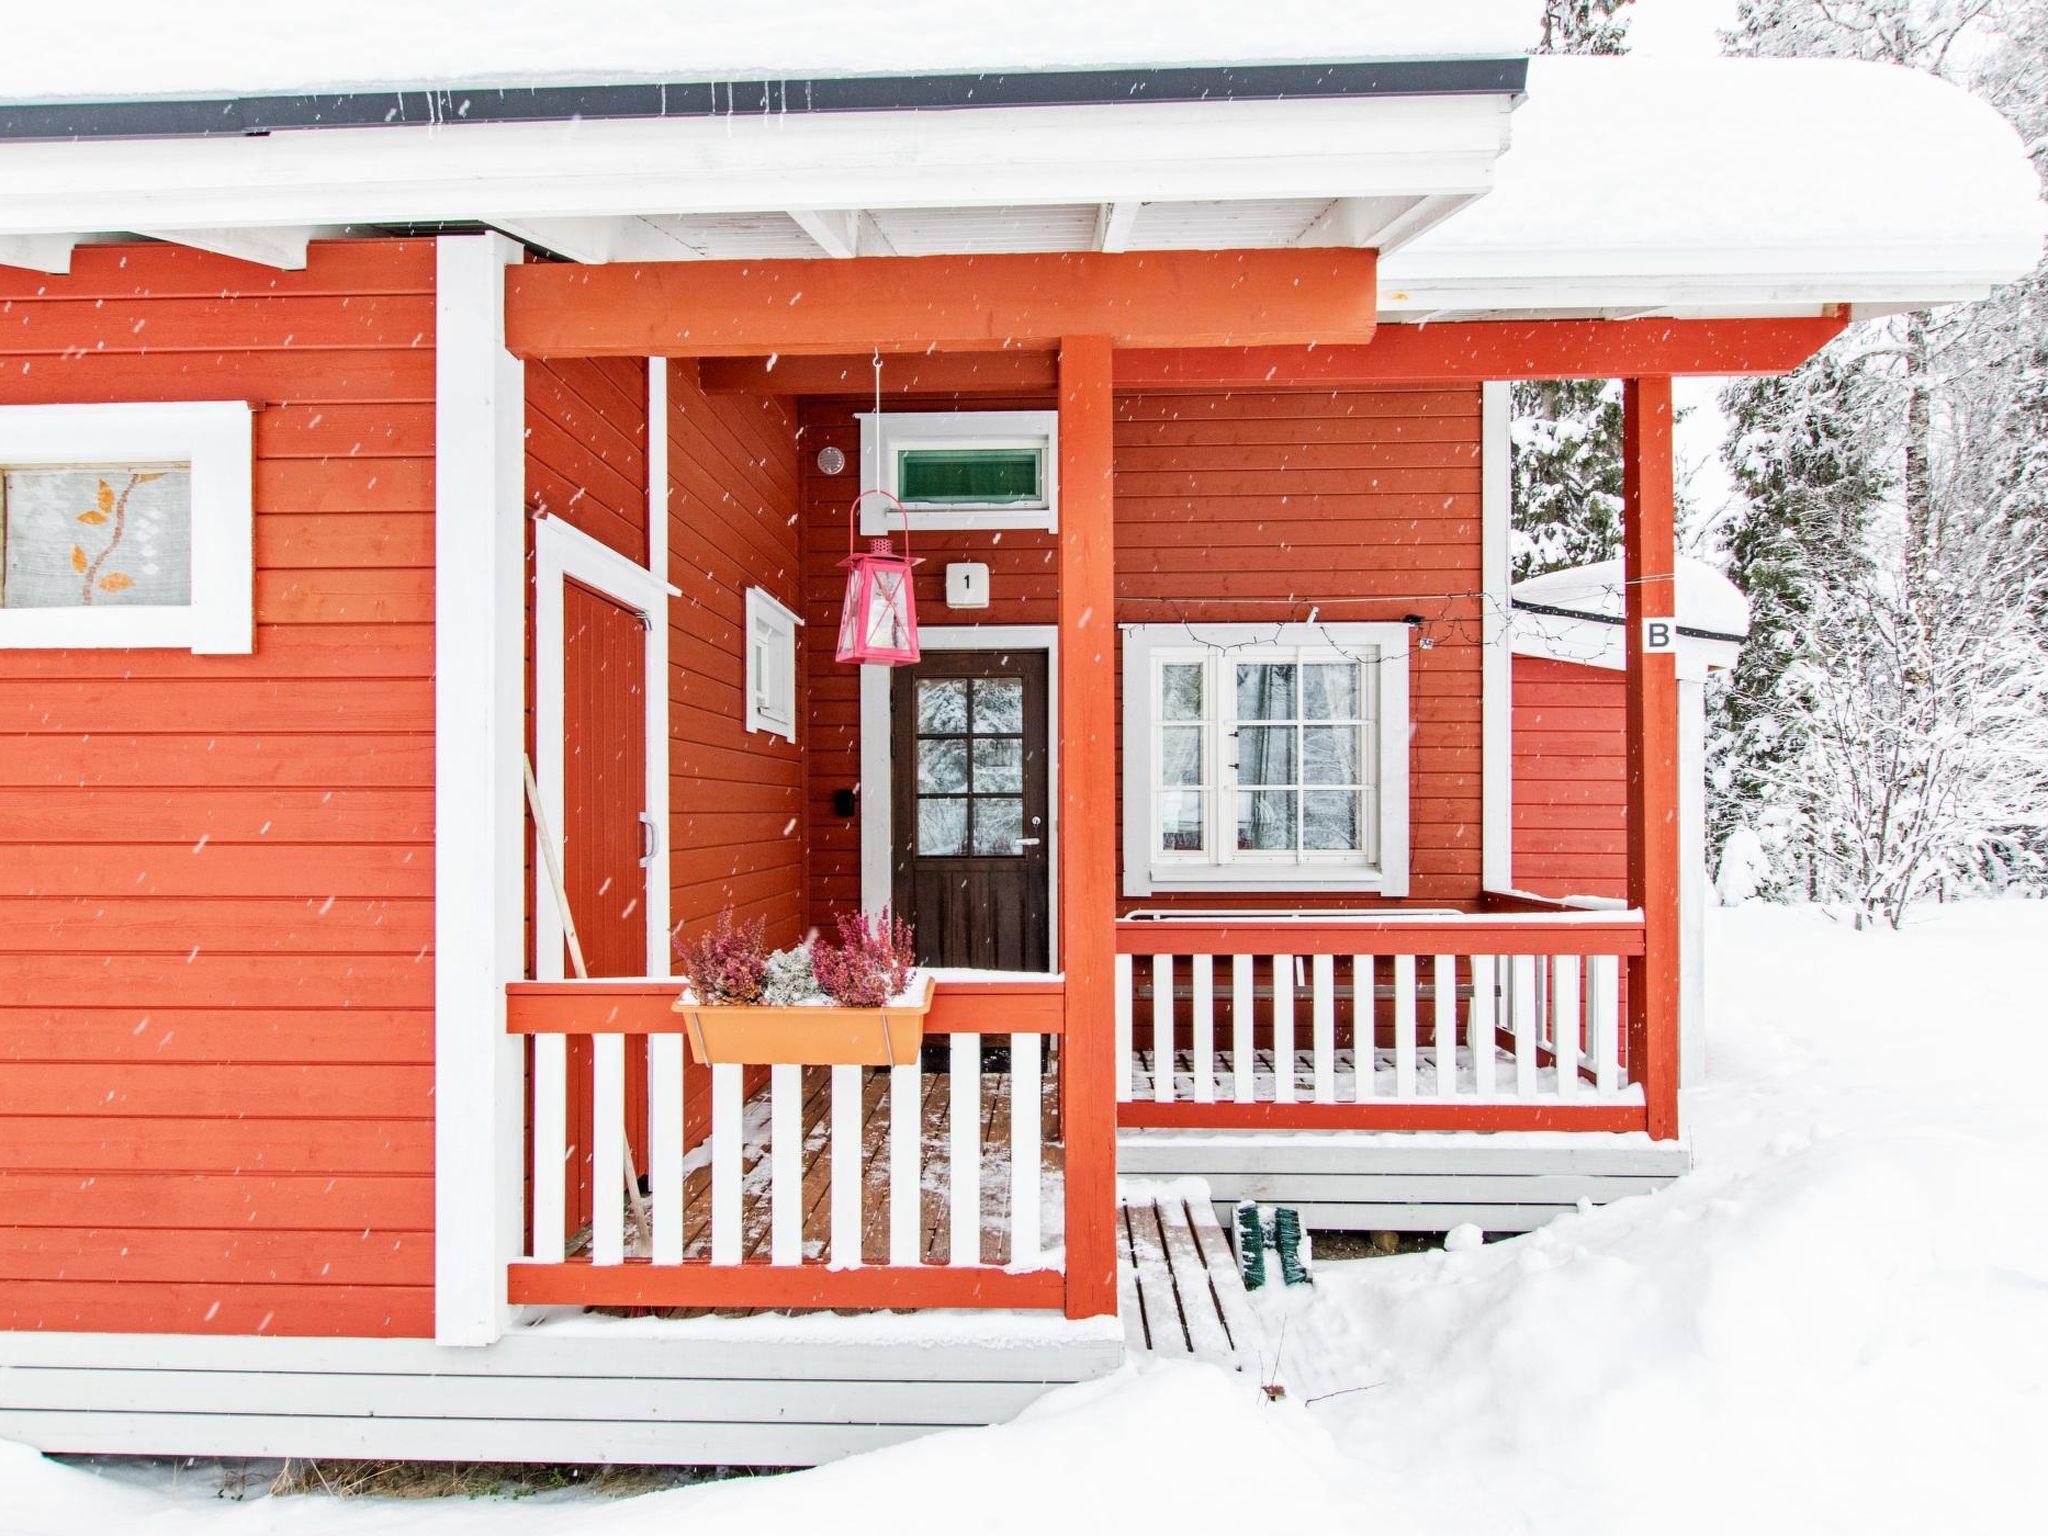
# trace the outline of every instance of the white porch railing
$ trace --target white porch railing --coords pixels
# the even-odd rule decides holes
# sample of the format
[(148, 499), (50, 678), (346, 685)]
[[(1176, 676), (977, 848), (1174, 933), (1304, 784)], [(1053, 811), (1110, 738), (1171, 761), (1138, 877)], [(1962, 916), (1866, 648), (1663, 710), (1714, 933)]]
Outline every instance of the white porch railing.
[[(1634, 913), (1289, 918), (1263, 914), (1127, 920), (1119, 924), (1116, 1028), (1120, 1122), (1127, 1124), (1370, 1123), (1354, 1115), (1291, 1119), (1273, 1106), (1428, 1106), (1440, 1111), (1426, 1124), (1456, 1127), (1455, 1109), (1506, 1106), (1641, 1106), (1641, 1089), (1630, 1082), (1621, 1010), (1623, 962), (1642, 948), (1641, 921)], [(1474, 1128), (1499, 1128), (1498, 1116), (1474, 1116)]]
[[(704, 1066), (688, 1060), (673, 982), (515, 983), (508, 998), (512, 1029), (529, 1036), (532, 1103), (528, 1257), (513, 1269), (512, 1299), (654, 1306), (1061, 1305), (1062, 1281), (1057, 1266), (1061, 1146), (1048, 1127), (1046, 1035), (1057, 1032), (1058, 994), (1020, 1023), (1052, 1019), (1053, 1029), (986, 1034), (949, 1028), (927, 1038), (926, 1066)], [(985, 1022), (1010, 1022), (993, 1004)]]

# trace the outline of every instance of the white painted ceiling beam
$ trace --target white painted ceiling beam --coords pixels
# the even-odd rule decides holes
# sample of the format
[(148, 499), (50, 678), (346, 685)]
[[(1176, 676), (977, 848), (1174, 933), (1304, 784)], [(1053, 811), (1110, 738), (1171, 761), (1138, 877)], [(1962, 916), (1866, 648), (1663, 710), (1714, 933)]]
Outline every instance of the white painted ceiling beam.
[(788, 209), (788, 215), (826, 256), (838, 259), (848, 259), (861, 255), (862, 215), (857, 209)]
[(314, 230), (304, 226), (248, 226), (234, 227), (168, 229), (150, 228), (135, 231), (145, 236), (283, 270), (302, 270), (307, 263), (307, 247)]
[(37, 234), (0, 235), (0, 266), (15, 267), (53, 274), (69, 273), (76, 237), (71, 235)]
[(1136, 218), (1144, 204), (1135, 200), (1117, 200), (1099, 205), (1095, 235), (1095, 249), (1104, 252), (1126, 251)]
[(604, 217), (528, 218), (494, 215), (484, 221), (508, 235), (570, 261), (587, 264), (643, 260), (684, 260), (702, 257), (702, 251), (642, 217)]

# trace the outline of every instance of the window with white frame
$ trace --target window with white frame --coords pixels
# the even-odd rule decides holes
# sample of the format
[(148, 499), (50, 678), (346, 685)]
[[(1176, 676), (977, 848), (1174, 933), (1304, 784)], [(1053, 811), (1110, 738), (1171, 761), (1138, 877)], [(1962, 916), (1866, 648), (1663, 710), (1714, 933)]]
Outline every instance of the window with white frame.
[(880, 497), (867, 498), (861, 509), (862, 532), (871, 537), (898, 530), (906, 512), (913, 530), (958, 530), (1057, 529), (1057, 413), (1051, 411), (869, 412), (860, 415), (862, 488), (885, 490), (904, 504), (904, 514)]
[(1124, 632), (1124, 822), (1126, 895), (1147, 895), (1158, 889), (1244, 890), (1337, 887), (1394, 896), (1407, 890), (1407, 625), (1397, 624), (1235, 625), (1128, 626)]
[(803, 621), (762, 588), (751, 587), (746, 590), (746, 729), (781, 735), (793, 743), (796, 739), (796, 631)]
[(0, 647), (177, 648), (201, 652), (249, 652), (253, 642), (252, 411), (245, 402), (0, 407)]

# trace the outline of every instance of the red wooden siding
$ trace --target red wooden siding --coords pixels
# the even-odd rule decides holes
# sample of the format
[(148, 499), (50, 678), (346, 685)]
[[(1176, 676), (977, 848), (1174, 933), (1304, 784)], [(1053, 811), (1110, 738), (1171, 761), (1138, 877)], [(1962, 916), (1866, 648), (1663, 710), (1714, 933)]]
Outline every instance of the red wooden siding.
[(391, 241), (314, 245), (304, 272), (278, 272), (159, 244), (82, 247), (64, 278), (0, 269), (0, 404), (232, 398), (256, 402), (256, 651), (244, 657), (157, 651), (0, 651), (0, 1191), (0, 1328), (424, 1335), (432, 1326), (433, 244)]
[[(671, 368), (670, 455), (670, 580), (682, 590), (671, 633), (672, 921), (686, 937), (730, 907), (739, 921), (766, 920), (768, 942), (781, 947), (801, 938), (806, 926), (805, 759), (810, 731), (800, 725), (797, 743), (745, 728), (745, 589), (757, 585), (800, 613), (796, 425), (786, 405), (770, 397), (702, 394), (688, 364)], [(803, 720), (804, 663), (799, 645), (798, 718)]]
[(1512, 666), (1513, 712), (1513, 881), (1516, 888), (1552, 897), (1579, 895), (1624, 899), (1626, 893), (1625, 752), (1623, 673), (1539, 657), (1515, 656)]
[(646, 446), (647, 385), (645, 363), (636, 359), (560, 359), (526, 365), (527, 500), (533, 512), (556, 515), (637, 563), (645, 563), (647, 549)]
[[(1439, 906), (1476, 904), (1480, 885), (1480, 601), (1466, 595), (1480, 586), (1480, 390), (1473, 387), (1119, 395), (1115, 432), (1117, 621), (1274, 622), (1303, 619), (1317, 605), (1324, 621), (1387, 621), (1420, 615), (1429, 645), (1411, 656), (1411, 901)], [(859, 902), (858, 822), (831, 816), (831, 792), (858, 782), (858, 683), (854, 671), (830, 661), (840, 593), (832, 563), (845, 552), (844, 504), (856, 485), (858, 440), (851, 401), (812, 401), (804, 409), (807, 600), (812, 671), (812, 919)], [(925, 623), (1052, 623), (1058, 576), (1054, 539), (1047, 534), (927, 535), (917, 541), (919, 613)], [(990, 608), (952, 615), (944, 606), (943, 571), (948, 558), (986, 561), (992, 567)], [(830, 443), (846, 451), (850, 467), (836, 478), (817, 474), (809, 452)], [(1299, 896), (1230, 893), (1228, 905), (1299, 904)], [(1143, 905), (1217, 905), (1216, 894), (1145, 897)], [(1049, 399), (974, 400), (972, 408), (1043, 408)], [(1342, 899), (1318, 891), (1315, 905), (1342, 905)]]

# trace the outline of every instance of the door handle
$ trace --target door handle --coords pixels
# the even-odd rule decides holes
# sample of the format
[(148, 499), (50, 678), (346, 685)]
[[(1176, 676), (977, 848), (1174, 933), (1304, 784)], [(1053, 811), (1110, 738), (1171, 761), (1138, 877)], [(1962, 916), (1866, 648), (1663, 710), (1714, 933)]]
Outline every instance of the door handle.
[(644, 809), (638, 816), (641, 834), (642, 852), (638, 862), (642, 868), (650, 867), (661, 854), (661, 835), (656, 821)]
[(1026, 847), (1040, 845), (1041, 839), (1037, 837), (1021, 837), (1014, 840), (1015, 851), (1021, 851)]

